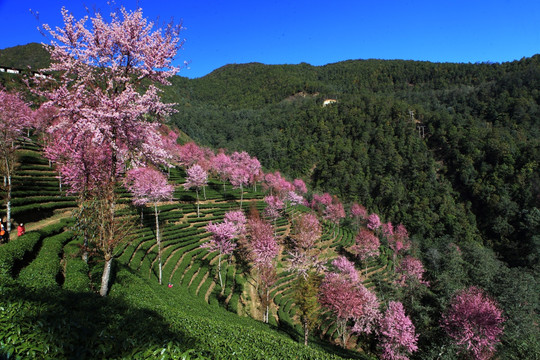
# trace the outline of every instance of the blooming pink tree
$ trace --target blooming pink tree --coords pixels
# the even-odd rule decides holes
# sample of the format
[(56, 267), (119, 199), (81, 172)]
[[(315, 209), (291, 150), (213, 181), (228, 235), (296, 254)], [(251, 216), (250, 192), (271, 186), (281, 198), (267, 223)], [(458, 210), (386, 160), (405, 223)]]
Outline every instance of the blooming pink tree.
[(229, 177), (232, 170), (233, 164), (231, 158), (222, 151), (221, 150), (218, 154), (213, 157), (212, 165), (212, 169), (215, 174), (222, 180), (223, 184), (223, 191), (225, 194), (225, 185), (226, 181)]
[(323, 195), (315, 194), (313, 194), (313, 197), (310, 205), (312, 209), (316, 211), (320, 214), (321, 214), (324, 209), (332, 203), (332, 196), (328, 193), (324, 193)]
[(344, 256), (340, 256), (333, 260), (332, 263), (336, 270), (343, 275), (353, 283), (358, 283), (359, 279), (358, 273), (353, 263)]
[(358, 233), (355, 239), (355, 244), (351, 248), (351, 252), (357, 256), (360, 261), (364, 262), (365, 266), (366, 276), (367, 274), (367, 260), (372, 257), (375, 257), (379, 255), (380, 242), (376, 235), (370, 231), (366, 229), (361, 229)]
[[(141, 8), (130, 12), (123, 8), (111, 14), (109, 23), (99, 12), (93, 16), (88, 27), (86, 17), (78, 21), (64, 8), (62, 12), (64, 25), (53, 30), (47, 24), (42, 27), (51, 34), (52, 42), (48, 49), (51, 55), (51, 66), (45, 70), (59, 74), (54, 78), (36, 79), (40, 82), (58, 81), (58, 86), (39, 87), (38, 94), (44, 96), (58, 111), (58, 122), (47, 130), (73, 142), (91, 141), (94, 146), (110, 151), (108, 180), (100, 185), (103, 196), (99, 199), (103, 204), (102, 232), (99, 242), (105, 261), (100, 294), (104, 297), (108, 291), (114, 248), (118, 240), (115, 217), (116, 201), (115, 189), (121, 173), (119, 165), (130, 163), (136, 166), (147, 161), (156, 164), (166, 163), (169, 155), (163, 150), (161, 138), (157, 130), (158, 124), (150, 120), (162, 118), (173, 111), (172, 104), (165, 104), (160, 100), (158, 87), (153, 83), (169, 84), (167, 78), (177, 73), (178, 69), (171, 64), (181, 43), (178, 37), (181, 28), (172, 24), (163, 29), (153, 30), (154, 24), (144, 19)], [(68, 162), (72, 155), (66, 151), (64, 157)]]
[(236, 211), (229, 211), (225, 213), (224, 217), (224, 221), (227, 222), (231, 223), (235, 225), (237, 230), (236, 231), (239, 236), (245, 235), (246, 231), (247, 219), (243, 211), (239, 210), (234, 210)]
[(393, 251), (393, 256), (394, 262), (399, 254), (406, 251), (410, 249), (411, 244), (408, 233), (404, 225), (400, 224), (390, 233), (387, 235), (388, 245)]
[(254, 191), (258, 191), (256, 186), (258, 181), (262, 180), (262, 167), (259, 161), (256, 157), (255, 157), (248, 159), (246, 165), (247, 171), (249, 175), (249, 183), (253, 185), (254, 189)]
[(267, 323), (269, 318), (270, 290), (276, 279), (275, 272), (275, 266), (274, 261), (279, 253), (279, 246), (273, 233), (272, 225), (257, 217), (252, 217), (248, 222), (250, 242), (250, 247), (252, 251), (254, 264), (259, 276), (259, 294), (262, 304), (265, 309), (263, 317), (263, 321)]
[(500, 307), (494, 300), (487, 296), (482, 289), (475, 287), (470, 287), (456, 293), (441, 321), (441, 325), (446, 332), (461, 349), (462, 353), (468, 354), (474, 359), (482, 360), (489, 359), (494, 355), (496, 345), (500, 342), (500, 337), (503, 332), (503, 325), (504, 319)]
[(161, 239), (159, 225), (159, 212), (157, 206), (158, 202), (162, 201), (171, 200), (174, 190), (173, 185), (168, 184), (165, 176), (157, 170), (146, 167), (132, 169), (128, 172), (124, 181), (127, 188), (133, 195), (133, 203), (140, 206), (149, 203), (153, 203), (154, 207), (156, 232), (156, 238), (158, 250), (159, 284), (162, 284), (162, 276)]
[(398, 274), (398, 278), (395, 283), (402, 287), (407, 285), (412, 286), (419, 284), (429, 285), (428, 282), (423, 280), (423, 275), (425, 271), (422, 262), (418, 259), (411, 256), (407, 256), (402, 259), (398, 266), (396, 268), (396, 273)]
[(381, 222), (379, 217), (377, 214), (373, 213), (369, 215), (367, 221), (367, 228), (371, 230), (375, 230), (379, 228), (381, 226)]
[(23, 135), (23, 130), (31, 125), (33, 116), (31, 110), (27, 104), (22, 100), (18, 94), (10, 93), (0, 89), (0, 154), (2, 162), (0, 165), (4, 176), (4, 186), (6, 190), (6, 205), (7, 231), (11, 232), (11, 204), (12, 176), (14, 171), (15, 157), (15, 150), (18, 148), (16, 143)]
[(218, 263), (218, 275), (221, 287), (223, 290), (223, 283), (221, 271), (221, 264), (222, 256), (226, 256), (232, 253), (238, 244), (233, 242), (233, 239), (238, 236), (238, 226), (231, 222), (225, 221), (224, 222), (215, 224), (211, 222), (206, 226), (206, 230), (212, 234), (211, 240), (201, 245), (201, 248), (206, 248), (212, 252), (219, 252)]
[(303, 204), (305, 200), (302, 196), (298, 194), (294, 191), (289, 191), (286, 196), (286, 202), (287, 202), (292, 206)]
[(379, 323), (379, 333), (381, 352), (381, 359), (390, 360), (408, 360), (408, 355), (418, 350), (417, 343), (418, 337), (415, 333), (415, 328), (411, 320), (405, 313), (403, 305), (399, 302), (390, 301), (389, 305)]
[(361, 221), (365, 220), (367, 217), (367, 211), (365, 207), (357, 203), (353, 203), (350, 210), (350, 214), (351, 218), (353, 218), (357, 227), (358, 228), (359, 228)]
[(313, 248), (315, 244), (320, 238), (322, 234), (322, 228), (318, 219), (316, 215), (312, 213), (304, 213), (296, 218), (293, 229), (293, 233), (292, 238), (296, 249), (302, 252), (306, 252)]
[[(321, 283), (319, 300), (322, 306), (330, 310), (336, 319), (337, 329), (338, 334), (341, 338), (342, 346), (345, 347), (351, 331), (370, 333), (379, 316), (378, 307), (378, 302), (375, 295), (368, 290), (359, 282), (353, 282), (349, 277), (337, 273), (329, 272)], [(357, 322), (359, 326), (351, 328), (347, 325), (351, 321)]]
[(206, 185), (208, 180), (208, 176), (206, 172), (200, 165), (196, 164), (187, 169), (187, 174), (186, 181), (182, 186), (187, 190), (191, 188), (195, 188), (196, 192), (197, 202), (197, 217), (201, 216), (200, 215), (199, 204), (199, 192), (200, 188)]
[(248, 185), (250, 180), (251, 176), (249, 165), (252, 160), (246, 152), (237, 153), (239, 152), (234, 152), (231, 156), (232, 167), (229, 174), (229, 178), (234, 188), (239, 188), (241, 195), (240, 205), (242, 208), (244, 191), (243, 192), (244, 186)]
[(332, 203), (328, 205), (324, 211), (323, 215), (324, 219), (328, 220), (334, 224), (334, 237), (336, 234), (336, 229), (339, 225), (341, 219), (345, 218), (345, 211), (342, 203), (335, 198)]
[(200, 164), (204, 158), (205, 154), (204, 149), (199, 146), (193, 142), (189, 142), (179, 146), (177, 150), (180, 165), (182, 165), (186, 167), (190, 167), (196, 164)]
[(300, 179), (296, 179), (293, 181), (293, 185), (295, 190), (298, 194), (306, 194), (307, 192), (307, 187), (304, 181)]
[(284, 207), (284, 202), (277, 196), (275, 195), (265, 196), (264, 201), (267, 205), (264, 212), (265, 216), (269, 218), (273, 221), (274, 221), (274, 227), (276, 220), (281, 216), (280, 212)]

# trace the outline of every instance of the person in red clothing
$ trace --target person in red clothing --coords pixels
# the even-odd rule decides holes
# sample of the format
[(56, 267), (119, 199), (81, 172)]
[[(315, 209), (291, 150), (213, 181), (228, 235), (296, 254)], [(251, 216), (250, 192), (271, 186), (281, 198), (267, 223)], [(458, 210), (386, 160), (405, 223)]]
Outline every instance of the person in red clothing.
[(19, 223), (17, 230), (17, 236), (20, 237), (20, 236), (25, 234), (25, 228), (23, 223)]

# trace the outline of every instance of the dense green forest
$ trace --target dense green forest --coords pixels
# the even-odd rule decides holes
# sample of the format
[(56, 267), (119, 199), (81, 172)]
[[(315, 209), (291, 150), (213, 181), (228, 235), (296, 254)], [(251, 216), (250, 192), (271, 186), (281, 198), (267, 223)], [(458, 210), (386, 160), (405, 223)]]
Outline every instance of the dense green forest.
[[(369, 208), (383, 213), (394, 222), (402, 222), (412, 229), (427, 248), (439, 238), (480, 241), (490, 246), (510, 265), (532, 267), (538, 264), (540, 219), (539, 137), (540, 55), (514, 62), (502, 64), (441, 64), (407, 61), (349, 61), (317, 67), (306, 64), (270, 66), (260, 64), (228, 65), (202, 78), (191, 80), (178, 77), (166, 94), (180, 105), (172, 121), (198, 142), (218, 148), (243, 149), (256, 156), (270, 169), (279, 169), (290, 175), (303, 177), (317, 189), (332, 192), (345, 199), (359, 201)], [(336, 99), (337, 103), (324, 107), (324, 99)]]
[[(303, 178), (313, 190), (330, 192), (349, 202), (356, 201), (396, 224), (403, 223), (412, 235), (415, 253), (425, 264), (430, 288), (411, 295), (390, 287), (379, 289), (381, 298), (398, 298), (404, 303), (421, 336), (417, 358), (429, 359), (438, 357), (441, 348), (438, 315), (446, 306), (455, 290), (472, 285), (483, 287), (501, 304), (506, 320), (504, 337), (497, 356), (504, 359), (540, 359), (539, 301), (540, 247), (540, 55), (509, 63), (464, 64), (370, 60), (348, 61), (317, 67), (308, 64), (271, 66), (256, 63), (225, 66), (202, 78), (192, 79), (177, 76), (172, 79), (172, 86), (164, 88), (164, 101), (177, 103), (177, 111), (169, 121), (201, 145), (245, 151), (258, 158), (267, 170), (278, 170), (288, 176)], [(20, 68), (44, 66), (48, 62), (37, 45), (0, 50), (0, 65)], [(23, 89), (23, 85), (11, 75), (0, 73), (0, 84), (5, 87)], [(452, 359), (452, 348), (439, 358)], [(336, 99), (335, 103), (324, 106), (325, 99)]]

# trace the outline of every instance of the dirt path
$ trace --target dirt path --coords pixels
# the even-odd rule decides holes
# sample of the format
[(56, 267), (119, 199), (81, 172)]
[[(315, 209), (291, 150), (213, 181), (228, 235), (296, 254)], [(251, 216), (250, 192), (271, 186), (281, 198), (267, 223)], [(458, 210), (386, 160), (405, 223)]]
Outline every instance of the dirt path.
[[(25, 224), (25, 228), (27, 232), (41, 229), (47, 226), (57, 222), (65, 218), (68, 218), (72, 216), (73, 209), (63, 209), (57, 212), (52, 216), (34, 223), (29, 223)], [(15, 226), (10, 233), (10, 241), (17, 239), (17, 229)]]

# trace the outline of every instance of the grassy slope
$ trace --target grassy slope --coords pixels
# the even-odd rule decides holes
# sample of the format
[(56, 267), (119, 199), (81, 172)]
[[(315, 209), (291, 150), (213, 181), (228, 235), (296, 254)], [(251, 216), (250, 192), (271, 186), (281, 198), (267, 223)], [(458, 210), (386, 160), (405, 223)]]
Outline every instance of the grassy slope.
[[(154, 352), (163, 352), (173, 357), (193, 348), (192, 357), (199, 355), (214, 359), (285, 359), (289, 358), (312, 359), (327, 359), (343, 357), (363, 358), (360, 354), (341, 350), (321, 340), (307, 349), (295, 340), (301, 337), (292, 321), (290, 286), (285, 270), (281, 272), (282, 281), (276, 301), (283, 309), (274, 309), (281, 318), (271, 326), (227, 311), (226, 307), (235, 312), (250, 312), (242, 306), (256, 299), (248, 299), (249, 275), (229, 270), (224, 294), (220, 294), (215, 271), (216, 258), (197, 248), (207, 237), (201, 227), (210, 221), (219, 221), (227, 209), (237, 206), (238, 192), (228, 187), (224, 197), (221, 183), (213, 183), (207, 190), (207, 203), (201, 205), (202, 218), (196, 217), (191, 194), (178, 188), (175, 195), (184, 202), (160, 206), (163, 234), (165, 283), (169, 278), (174, 284), (173, 288), (158, 285), (156, 275), (156, 253), (152, 215), (147, 213), (142, 227), (135, 226), (132, 244), (118, 248), (112, 288), (108, 298), (102, 299), (91, 290), (98, 285), (102, 264), (98, 262), (88, 265), (80, 260), (78, 249), (79, 240), (67, 229), (66, 224), (55, 222), (48, 212), (40, 212), (41, 222), (34, 223), (41, 236), (21, 253), (8, 274), (0, 279), (1, 308), (0, 321), (0, 358), (12, 354), (24, 357), (79, 358), (152, 358)], [(21, 151), (21, 181), (17, 189), (20, 201), (29, 198), (21, 215), (33, 211), (27, 206), (40, 208), (39, 198), (31, 195), (31, 184), (48, 180), (50, 171), (34, 149)], [(51, 183), (49, 196), (52, 204), (63, 198), (57, 186)], [(0, 248), (0, 260), (3, 250), (19, 246), (30, 233)], [(183, 182), (183, 173), (173, 171), (170, 179), (178, 184)], [(261, 193), (245, 195), (260, 205)], [(337, 237), (326, 242), (335, 248), (344, 237)], [(288, 221), (282, 220), (279, 226), (283, 232), (287, 231)], [(180, 272), (181, 259), (188, 265)], [(41, 221), (53, 224), (42, 228)]]

